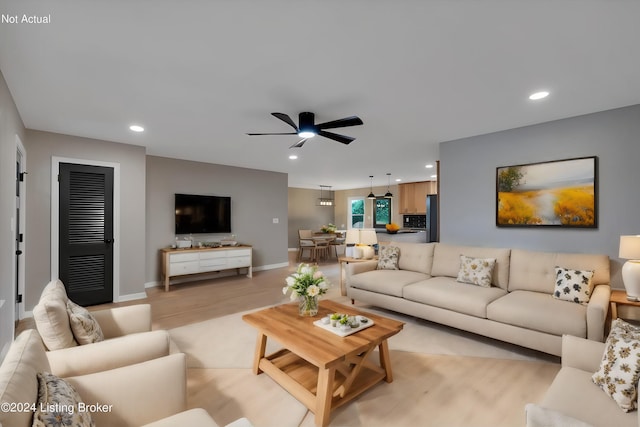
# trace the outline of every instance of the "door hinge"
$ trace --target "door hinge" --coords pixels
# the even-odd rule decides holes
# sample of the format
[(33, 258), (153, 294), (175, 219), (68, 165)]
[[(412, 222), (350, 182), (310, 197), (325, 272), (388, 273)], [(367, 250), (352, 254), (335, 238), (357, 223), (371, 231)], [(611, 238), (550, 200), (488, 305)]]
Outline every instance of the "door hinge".
[(25, 175), (29, 174), (27, 173), (29, 172), (20, 172), (19, 175), (19, 181), (22, 182), (25, 180)]
[(16, 299), (16, 303), (22, 303), (23, 298), (22, 294), (18, 294)]
[(18, 242), (21, 243), (24, 241), (24, 235), (23, 233), (19, 233), (18, 238)]

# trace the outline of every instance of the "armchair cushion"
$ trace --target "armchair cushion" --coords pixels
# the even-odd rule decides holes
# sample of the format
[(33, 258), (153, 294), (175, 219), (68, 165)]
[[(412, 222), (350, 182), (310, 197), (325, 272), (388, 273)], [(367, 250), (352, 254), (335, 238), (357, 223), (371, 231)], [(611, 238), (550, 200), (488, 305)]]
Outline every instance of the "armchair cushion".
[(57, 279), (48, 283), (45, 287), (41, 295), (39, 303), (33, 308), (33, 316), (39, 333), (47, 349), (54, 350), (77, 346), (78, 344), (73, 335), (71, 328), (67, 311), (67, 299), (66, 291), (62, 282)]
[(67, 300), (67, 310), (69, 317), (70, 326), (73, 334), (76, 340), (80, 345), (96, 343), (104, 340), (104, 335), (98, 323), (93, 315), (85, 308), (77, 304), (70, 300)]
[[(37, 373), (50, 370), (42, 341), (36, 330), (26, 330), (17, 337), (11, 345), (0, 367), (0, 402), (12, 404), (33, 404), (37, 401), (38, 391)], [(7, 426), (27, 426), (32, 424), (32, 411), (0, 411), (0, 425)]]
[(38, 398), (34, 414), (33, 427), (55, 427), (62, 426), (85, 427), (95, 427), (91, 414), (84, 409), (84, 404), (76, 391), (67, 381), (47, 372), (41, 372), (37, 374), (38, 384)]
[(178, 427), (187, 426), (210, 427), (219, 427), (204, 409), (200, 408), (196, 408), (194, 409), (188, 410), (152, 423), (146, 424), (142, 427)]

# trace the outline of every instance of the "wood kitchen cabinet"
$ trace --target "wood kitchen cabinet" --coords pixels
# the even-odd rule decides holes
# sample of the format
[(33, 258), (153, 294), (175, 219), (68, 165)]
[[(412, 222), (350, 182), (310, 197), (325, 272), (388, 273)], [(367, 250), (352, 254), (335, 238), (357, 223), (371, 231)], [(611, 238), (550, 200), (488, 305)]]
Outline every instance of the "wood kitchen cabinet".
[(424, 182), (419, 182), (399, 184), (399, 214), (426, 214), (426, 196), (429, 194), (437, 194), (437, 184), (433, 181), (422, 181)]

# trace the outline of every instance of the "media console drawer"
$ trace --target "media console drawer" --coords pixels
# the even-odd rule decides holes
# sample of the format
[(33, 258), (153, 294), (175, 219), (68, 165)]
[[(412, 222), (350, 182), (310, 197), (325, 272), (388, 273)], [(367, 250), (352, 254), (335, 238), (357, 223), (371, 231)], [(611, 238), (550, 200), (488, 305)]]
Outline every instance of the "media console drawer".
[(162, 274), (165, 287), (165, 291), (169, 291), (170, 278), (179, 276), (225, 270), (247, 268), (247, 277), (252, 277), (252, 247), (242, 246), (240, 247), (205, 248), (171, 249), (167, 248), (161, 249), (162, 259)]

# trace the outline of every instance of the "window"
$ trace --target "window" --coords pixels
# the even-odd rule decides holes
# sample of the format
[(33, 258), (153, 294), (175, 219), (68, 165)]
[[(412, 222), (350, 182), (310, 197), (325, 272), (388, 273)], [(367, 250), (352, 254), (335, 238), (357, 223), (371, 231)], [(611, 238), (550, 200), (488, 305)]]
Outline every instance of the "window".
[(376, 197), (374, 204), (374, 228), (385, 228), (386, 224), (392, 223), (392, 199), (383, 197)]
[(349, 198), (349, 204), (348, 202), (349, 210), (348, 214), (349, 224), (349, 228), (364, 228), (364, 206), (365, 208), (364, 198)]

